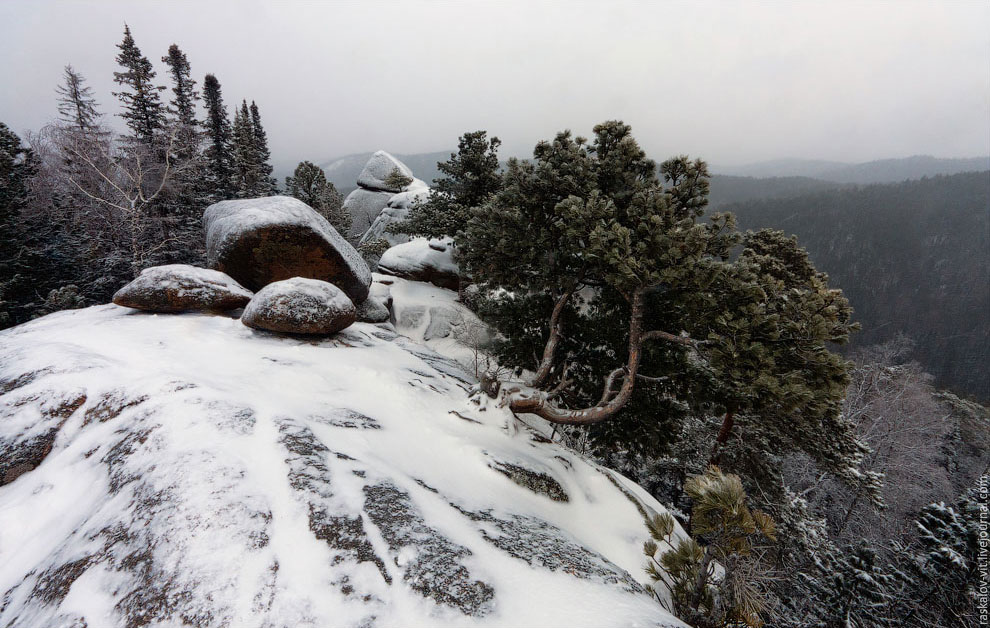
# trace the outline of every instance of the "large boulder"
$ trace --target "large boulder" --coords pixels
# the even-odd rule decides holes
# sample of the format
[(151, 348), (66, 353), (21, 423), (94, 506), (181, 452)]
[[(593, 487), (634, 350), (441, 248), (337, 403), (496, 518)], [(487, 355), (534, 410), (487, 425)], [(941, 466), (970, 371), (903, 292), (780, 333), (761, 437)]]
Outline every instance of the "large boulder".
[(453, 259), (453, 244), (450, 238), (432, 240), (418, 239), (394, 246), (386, 251), (379, 261), (378, 272), (415, 281), (429, 282), (440, 287), (457, 290), (459, 286), (459, 270)]
[(241, 318), (243, 324), (256, 329), (285, 333), (327, 335), (343, 330), (356, 321), (356, 308), (344, 292), (332, 284), (317, 280), (297, 277), (269, 284), (260, 290), (248, 304)]
[(342, 207), (349, 212), (352, 218), (352, 224), (349, 237), (357, 239), (363, 235), (374, 222), (382, 210), (386, 206), (393, 195), (392, 192), (375, 191), (362, 188), (357, 188), (346, 197)]
[(207, 207), (203, 217), (207, 236), (207, 255), (210, 266), (226, 273), (251, 290), (258, 290), (270, 283), (294, 277), (312, 278), (334, 283), (354, 302), (360, 304), (367, 296), (372, 277), (368, 266), (354, 248), (334, 229), (326, 219), (300, 200), (283, 196), (261, 198), (223, 201)]
[(397, 226), (406, 220), (410, 211), (415, 204), (427, 200), (431, 190), (424, 185), (393, 195), (361, 238), (360, 244), (384, 239), (392, 246), (410, 241), (409, 235), (397, 231)]
[(148, 311), (169, 313), (193, 310), (222, 311), (246, 306), (253, 294), (228, 275), (222, 272), (180, 264), (174, 264), (149, 268), (142, 271), (139, 276), (116, 292), (113, 297), (113, 304)]
[(413, 175), (411, 169), (392, 155), (385, 151), (379, 150), (373, 154), (358, 177), (357, 182), (359, 186), (367, 189), (394, 192), (400, 192), (403, 188), (386, 183), (386, 180), (393, 171), (397, 170), (403, 175), (411, 179)]

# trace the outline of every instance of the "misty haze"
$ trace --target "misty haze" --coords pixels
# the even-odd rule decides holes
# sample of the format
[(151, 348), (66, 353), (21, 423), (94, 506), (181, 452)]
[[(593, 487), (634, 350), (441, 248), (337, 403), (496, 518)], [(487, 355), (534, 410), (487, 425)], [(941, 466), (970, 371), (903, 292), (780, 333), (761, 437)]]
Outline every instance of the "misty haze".
[(10, 1), (0, 4), (0, 600), (0, 627), (589, 626), (836, 628), (990, 626), (990, 4), (982, 1), (685, 2), (581, 1)]

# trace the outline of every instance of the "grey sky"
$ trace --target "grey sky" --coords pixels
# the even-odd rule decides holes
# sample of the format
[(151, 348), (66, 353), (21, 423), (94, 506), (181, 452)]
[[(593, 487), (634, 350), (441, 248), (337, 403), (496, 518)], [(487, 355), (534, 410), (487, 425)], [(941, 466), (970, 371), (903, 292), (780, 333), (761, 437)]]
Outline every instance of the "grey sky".
[(60, 2), (3, 0), (0, 4), (0, 119), (19, 132), (40, 127), (55, 115), (54, 89), (67, 62), (87, 77), (107, 113), (116, 111), (111, 72), (126, 20), (140, 48), (156, 65), (162, 85), (168, 81), (160, 59), (173, 41), (186, 51), (199, 84), (207, 71), (219, 76), (228, 106), (245, 98), (258, 101), (277, 167), (381, 148), (402, 153), (450, 149), (463, 131), (485, 129), (504, 139), (504, 155), (529, 155), (535, 142), (567, 127), (586, 136), (597, 121), (623, 118), (653, 158), (684, 152), (720, 165), (789, 157), (860, 161), (925, 153), (947, 158), (990, 154), (990, 2), (586, 2), (150, 2)]

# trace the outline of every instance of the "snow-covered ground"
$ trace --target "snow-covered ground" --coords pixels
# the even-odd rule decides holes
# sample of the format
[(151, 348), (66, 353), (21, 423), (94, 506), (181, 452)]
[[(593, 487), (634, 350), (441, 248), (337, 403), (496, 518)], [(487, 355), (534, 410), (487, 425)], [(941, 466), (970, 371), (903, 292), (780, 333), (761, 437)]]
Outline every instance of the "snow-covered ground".
[[(154, 315), (110, 305), (57, 313), (0, 334), (0, 627), (164, 625), (251, 626), (682, 626), (641, 588), (647, 581), (641, 547), (648, 536), (642, 515), (664, 508), (635, 486), (517, 423), (508, 411), (470, 398), (471, 377), (455, 362), (421, 343), (426, 326), (404, 326), (416, 340), (397, 334), (391, 325), (356, 324), (330, 339), (312, 340), (253, 331), (233, 317), (201, 314)], [(390, 287), (394, 301), (452, 301), (450, 291), (395, 280)]]

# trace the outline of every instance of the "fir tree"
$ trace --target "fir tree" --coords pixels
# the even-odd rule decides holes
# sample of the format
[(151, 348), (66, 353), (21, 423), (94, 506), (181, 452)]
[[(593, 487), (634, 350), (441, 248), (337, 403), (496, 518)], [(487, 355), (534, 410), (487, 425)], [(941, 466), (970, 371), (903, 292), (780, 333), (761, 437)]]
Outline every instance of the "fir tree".
[(205, 152), (208, 188), (210, 200), (222, 200), (234, 197), (233, 178), (234, 180), (233, 164), (232, 131), (228, 113), (223, 101), (220, 83), (213, 74), (207, 74), (204, 80), (204, 101), (207, 112), (206, 124), (207, 147)]
[(327, 219), (334, 228), (341, 234), (348, 234), (351, 224), (351, 217), (348, 211), (343, 208), (343, 198), (336, 189), (333, 183), (328, 181), (323, 170), (311, 162), (303, 161), (296, 167), (292, 176), (285, 178), (285, 193), (306, 203)]
[(425, 202), (416, 205), (410, 212), (401, 229), (411, 234), (430, 237), (455, 236), (464, 229), (469, 218), (471, 208), (480, 206), (499, 190), (501, 183), (497, 150), (501, 143), (495, 136), (489, 140), (485, 131), (477, 131), (472, 133), (466, 133), (459, 138), (458, 152), (451, 155), (447, 162), (439, 162), (437, 166), (443, 176), (435, 181), (429, 197)]
[(118, 46), (120, 51), (115, 60), (124, 68), (124, 72), (114, 72), (114, 81), (125, 88), (121, 91), (112, 93), (121, 100), (124, 110), (121, 114), (131, 132), (129, 139), (150, 145), (159, 140), (165, 125), (165, 112), (158, 92), (165, 90), (165, 86), (157, 86), (153, 84), (156, 74), (150, 61), (142, 55), (131, 34), (129, 27), (125, 25), (124, 39)]
[(91, 132), (96, 128), (100, 115), (96, 108), (98, 104), (92, 94), (92, 89), (86, 85), (84, 77), (73, 69), (71, 65), (66, 65), (64, 69), (64, 84), (57, 87), (59, 120), (63, 124), (83, 133)]
[(259, 175), (255, 196), (269, 196), (277, 194), (277, 180), (272, 176), (273, 168), (270, 162), (271, 156), (268, 146), (267, 137), (261, 122), (259, 110), (256, 104), (253, 100), (250, 106), (251, 126), (254, 139), (254, 149), (256, 165)]

